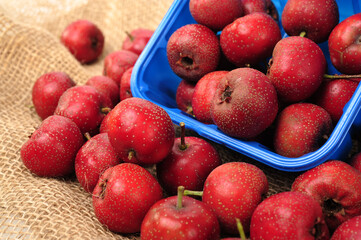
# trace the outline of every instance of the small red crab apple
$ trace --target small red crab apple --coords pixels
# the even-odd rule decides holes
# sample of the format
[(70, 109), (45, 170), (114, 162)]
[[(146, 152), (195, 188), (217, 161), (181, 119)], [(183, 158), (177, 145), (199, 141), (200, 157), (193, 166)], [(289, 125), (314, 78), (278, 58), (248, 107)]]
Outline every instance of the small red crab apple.
[(67, 89), (76, 85), (76, 83), (69, 77), (67, 73), (63, 72), (49, 72), (40, 76), (35, 82), (32, 89), (32, 101), (35, 109), (37, 113), (41, 118), (43, 120), (49, 116), (53, 115), (58, 103), (60, 97)]
[(328, 38), (331, 32), (338, 23), (339, 21), (339, 12), (338, 5), (336, 0), (319, 0), (315, 1), (311, 0), (288, 0), (282, 12), (281, 21), (282, 21), (282, 25), (286, 33), (291, 36), (299, 36), (305, 34), (304, 36), (308, 38), (317, 43), (325, 42)]
[(138, 165), (130, 163), (121, 163), (109, 168), (101, 175), (92, 195), (94, 212), (98, 220), (110, 230), (115, 232), (124, 233), (135, 233), (140, 231), (143, 219), (151, 206), (163, 198), (162, 188), (154, 177), (144, 168)]
[(224, 54), (229, 61), (239, 67), (252, 66), (250, 67), (256, 66), (261, 62), (262, 62), (272, 55), (272, 52), (277, 42), (282, 38), (280, 29), (276, 21), (271, 16), (264, 12), (254, 12), (237, 19), (223, 29), (220, 35), (220, 45)]
[(200, 201), (188, 196), (183, 196), (185, 191), (183, 186), (179, 186), (177, 196), (172, 196), (161, 200), (154, 204), (149, 210), (143, 220), (140, 234), (142, 239), (146, 240), (151, 239), (161, 239), (184, 240), (218, 240), (220, 236), (220, 230), (218, 221), (216, 216), (207, 205)]
[(126, 32), (127, 36), (124, 40), (122, 45), (122, 49), (125, 50), (131, 51), (139, 55), (141, 54), (147, 44), (154, 32), (153, 30), (141, 28), (138, 28), (133, 30), (129, 33), (130, 32)]
[(286, 103), (295, 103), (309, 98), (319, 87), (323, 80), (326, 69), (326, 60), (321, 48), (314, 42), (308, 38), (297, 36), (291, 36), (282, 39), (276, 44), (267, 74), (272, 83), (275, 87), (280, 101)]
[(190, 104), (192, 108), (195, 118), (199, 121), (208, 124), (212, 124), (213, 122), (210, 111), (212, 99), (216, 91), (218, 85), (221, 79), (229, 71), (214, 71), (203, 76), (196, 84), (194, 88)]
[(104, 60), (103, 72), (103, 76), (104, 75), (112, 79), (120, 86), (121, 79), (123, 75), (129, 68), (133, 67), (137, 60), (139, 56), (133, 52), (126, 50), (118, 50), (120, 51), (115, 51), (107, 55)]
[(356, 216), (361, 215), (361, 173), (350, 165), (340, 160), (330, 160), (311, 169), (298, 176), (292, 185), (291, 190), (304, 193), (314, 198), (319, 203), (323, 210), (326, 222), (330, 231), (334, 231), (337, 227), (348, 219)]
[(232, 234), (237, 234), (238, 230), (234, 219), (239, 218), (243, 226), (246, 233), (249, 232), (249, 227), (252, 214), (258, 204), (262, 201), (262, 197), (268, 192), (269, 187), (267, 177), (261, 169), (254, 165), (243, 162), (228, 162), (216, 167), (208, 176), (204, 184), (202, 200), (205, 203), (214, 211), (218, 219), (223, 233)]
[(105, 127), (107, 130), (110, 142), (123, 161), (144, 165), (153, 164), (160, 162), (167, 156), (172, 149), (175, 137), (175, 131), (173, 123), (170, 117), (164, 109), (149, 101), (141, 98), (132, 97), (123, 100), (118, 104), (108, 113)]
[(195, 88), (196, 83), (187, 81), (183, 79), (179, 84), (176, 91), (176, 103), (178, 108), (183, 111), (193, 116), (192, 99)]
[(185, 125), (182, 121), (180, 124), (181, 130), (181, 136), (175, 139), (172, 151), (168, 154), (166, 158), (156, 165), (157, 178), (162, 186), (168, 194), (173, 195), (177, 193), (178, 186), (184, 186), (187, 190), (202, 191), (205, 180), (211, 171), (222, 163), (221, 159), (216, 149), (204, 139), (192, 136), (185, 137)]
[(219, 41), (217, 35), (212, 30), (205, 26), (200, 24), (187, 24), (177, 29), (170, 37), (167, 43), (167, 58), (170, 66), (174, 73), (179, 76), (179, 77), (188, 81), (196, 82), (205, 74), (215, 70), (218, 66), (221, 54)]
[(353, 240), (361, 239), (361, 227), (360, 229), (361, 223), (361, 215), (357, 216), (356, 216), (346, 221), (339, 226), (332, 235), (331, 240), (343, 240), (350, 239), (348, 240), (355, 239)]
[(85, 64), (90, 63), (96, 60), (101, 54), (103, 50), (104, 44), (104, 36), (102, 32), (98, 26), (88, 20), (80, 19), (69, 24), (64, 30), (61, 36), (61, 41), (64, 45), (78, 61)]
[(106, 133), (101, 133), (91, 137), (89, 135), (89, 138), (85, 144), (81, 147), (77, 153), (75, 160), (75, 172), (77, 179), (82, 187), (88, 192), (91, 193), (96, 185), (98, 181), (101, 174), (108, 168), (116, 165), (122, 162), (117, 155), (109, 141), (108, 134)]
[(328, 45), (330, 54), (330, 58), (332, 63), (339, 72), (346, 74), (361, 74), (361, 58), (359, 57), (361, 53), (361, 13), (357, 13), (347, 18), (340, 23), (334, 28), (329, 36), (328, 41)]
[(62, 116), (52, 115), (45, 119), (44, 119), (39, 127), (22, 146), (20, 152), (21, 158), (25, 166), (32, 172), (39, 176), (48, 177), (56, 177), (69, 175), (74, 172), (74, 163), (77, 152), (83, 144), (83, 136), (77, 125), (70, 119)]
[(94, 87), (87, 85), (80, 86), (75, 86), (70, 88), (63, 93), (59, 100), (58, 106), (55, 110), (54, 114), (64, 116), (69, 118), (73, 120), (79, 127), (83, 134), (87, 132), (92, 133), (97, 131), (105, 115), (110, 111), (110, 107), (112, 104), (109, 98), (104, 98)]
[(275, 152), (283, 156), (293, 158), (299, 157), (303, 155), (317, 150), (326, 142), (333, 129), (332, 119), (330, 115), (326, 110), (319, 106), (311, 103), (305, 103), (301, 102), (289, 105), (281, 111), (276, 122), (275, 130), (273, 140), (274, 138), (274, 146)]
[(252, 215), (250, 229), (250, 237), (252, 240), (273, 239), (283, 239), (302, 240), (306, 239), (325, 240), (329, 239), (329, 232), (322, 213), (322, 209), (318, 202), (308, 195), (298, 192), (292, 192), (288, 191), (275, 194), (265, 199), (257, 206)]
[(237, 68), (227, 73), (221, 78), (211, 102), (210, 112), (214, 122), (220, 130), (229, 135), (234, 137), (247, 139), (255, 137), (261, 133), (270, 126), (276, 117), (278, 110), (278, 102), (277, 93), (274, 87), (269, 80), (266, 75), (259, 71), (251, 68)]
[(243, 15), (242, 1), (238, 0), (225, 0), (221, 1), (217, 0), (189, 0), (189, 9), (191, 14), (197, 23), (204, 25), (215, 31), (221, 30), (226, 26), (231, 23), (236, 19)]
[(116, 83), (115, 81), (108, 77), (100, 75), (96, 75), (88, 79), (88, 81), (84, 84), (87, 85), (92, 86), (105, 98), (109, 98), (112, 104), (110, 107), (113, 108), (119, 101), (119, 87)]
[(124, 100), (124, 99), (132, 97), (131, 86), (131, 77), (133, 69), (133, 67), (127, 69), (122, 76), (120, 82), (120, 86), (119, 90), (120, 100)]

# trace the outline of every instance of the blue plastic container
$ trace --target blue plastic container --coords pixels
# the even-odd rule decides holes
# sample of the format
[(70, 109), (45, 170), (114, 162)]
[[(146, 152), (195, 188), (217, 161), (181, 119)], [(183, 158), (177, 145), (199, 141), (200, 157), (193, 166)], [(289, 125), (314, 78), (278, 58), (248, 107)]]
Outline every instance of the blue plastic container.
[[(361, 87), (359, 86), (351, 99), (345, 108), (343, 114), (326, 143), (316, 151), (307, 154), (297, 158), (288, 158), (277, 154), (267, 147), (255, 141), (245, 141), (230, 137), (223, 133), (214, 125), (209, 125), (201, 123), (194, 118), (178, 109), (175, 99), (176, 91), (181, 79), (173, 73), (168, 63), (166, 52), (167, 41), (174, 31), (184, 25), (195, 22), (189, 11), (189, 1), (183, 0), (175, 0), (168, 11), (136, 63), (134, 67), (131, 82), (131, 90), (134, 97), (139, 97), (155, 103), (165, 109), (175, 124), (184, 122), (187, 128), (192, 130), (204, 137), (277, 169), (285, 171), (293, 172), (306, 170), (314, 167), (330, 159), (344, 159), (350, 151), (352, 146), (352, 141), (351, 136), (354, 132), (359, 130), (361, 125), (361, 114), (359, 114), (361, 107)], [(337, 0), (340, 13), (340, 21), (353, 14), (360, 12), (361, 0)], [(332, 66), (329, 60), (329, 56), (327, 52), (327, 42), (320, 45), (324, 52), (329, 64), (328, 72), (332, 74), (337, 72)], [(280, 17), (283, 8), (287, 1), (285, 0), (273, 0)], [(281, 29), (285, 37), (283, 29)]]

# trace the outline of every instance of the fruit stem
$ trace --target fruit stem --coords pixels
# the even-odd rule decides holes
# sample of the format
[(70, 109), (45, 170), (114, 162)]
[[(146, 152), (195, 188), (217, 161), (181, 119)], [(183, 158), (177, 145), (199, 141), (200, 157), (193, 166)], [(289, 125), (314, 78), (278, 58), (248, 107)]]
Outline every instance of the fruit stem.
[(179, 145), (180, 150), (184, 150), (188, 147), (187, 146), (185, 142), (185, 124), (184, 122), (180, 122), (179, 124), (181, 128), (181, 142), (180, 147)]
[(132, 158), (135, 157), (135, 152), (132, 150), (131, 149), (128, 153), (128, 159), (130, 162)]
[[(323, 77), (327, 79), (343, 79), (357, 78), (361, 78), (361, 75), (334, 75), (324, 74)], [(354, 80), (357, 81), (359, 82), (361, 79)]]
[(179, 186), (177, 190), (177, 209), (181, 209), (182, 207), (182, 201), (185, 189), (184, 186)]
[(91, 138), (91, 136), (89, 132), (85, 132), (87, 133), (84, 133), (85, 138), (88, 140), (92, 139)]
[(125, 31), (126, 34), (129, 38), (132, 43), (134, 40), (134, 38), (132, 34), (131, 34), (127, 31)]
[(184, 190), (184, 195), (187, 196), (191, 195), (192, 196), (198, 196), (202, 197), (203, 195), (203, 191), (198, 191), (188, 190)]
[(187, 106), (186, 110), (186, 114), (187, 113), (191, 115), (193, 115), (193, 111), (192, 106)]
[(306, 35), (306, 31), (302, 31), (299, 36), (301, 37), (305, 37)]
[(106, 114), (108, 114), (112, 109), (109, 107), (102, 107), (101, 109), (101, 113)]
[(240, 234), (240, 236), (242, 240), (246, 240), (245, 232), (244, 231), (243, 226), (239, 218), (236, 218), (236, 220), (237, 228)]

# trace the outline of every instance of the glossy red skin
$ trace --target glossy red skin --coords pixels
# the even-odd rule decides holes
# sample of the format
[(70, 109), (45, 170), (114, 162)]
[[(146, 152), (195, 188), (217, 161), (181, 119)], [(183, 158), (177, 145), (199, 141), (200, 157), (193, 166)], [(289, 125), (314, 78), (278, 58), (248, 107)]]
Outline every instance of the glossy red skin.
[(110, 126), (108, 122), (108, 121), (110, 114), (106, 114), (101, 123), (99, 129), (99, 133), (108, 133)]
[(332, 119), (335, 125), (341, 117), (343, 113), (343, 109), (348, 101), (350, 100), (355, 91), (357, 87), (359, 82), (351, 80), (343, 79), (336, 79), (331, 81), (323, 81), (320, 87), (315, 93), (313, 99), (312, 97), (312, 102), (320, 106), (326, 110), (330, 115)]
[(49, 116), (53, 115), (58, 103), (60, 97), (67, 89), (76, 85), (76, 83), (64, 72), (50, 72), (42, 75), (36, 80), (33, 86), (32, 91), (32, 101), (35, 109), (40, 118), (43, 120)]
[(200, 201), (187, 196), (183, 196), (182, 201), (182, 208), (178, 209), (177, 206), (177, 196), (173, 196), (166, 198), (159, 201), (152, 206), (144, 218), (141, 228), (140, 239), (161, 239), (184, 240), (218, 240), (220, 236), (220, 230), (217, 218), (207, 205)]
[(274, 144), (275, 152), (283, 156), (291, 158), (296, 158), (302, 156), (307, 153), (315, 151), (321, 147), (326, 141), (325, 136), (329, 136), (333, 130), (332, 119), (328, 112), (324, 109), (317, 105), (309, 103), (296, 103), (286, 107), (279, 115), (276, 123), (276, 127), (274, 135)]
[(328, 44), (330, 56), (331, 61), (335, 68), (342, 73), (347, 74), (361, 74), (361, 60), (359, 56), (361, 53), (361, 46), (360, 42), (361, 34), (361, 13), (357, 13), (347, 18), (337, 25), (332, 31), (330, 35), (328, 40)]
[(215, 31), (223, 30), (224, 27), (243, 15), (243, 11), (242, 4), (240, 0), (225, 0), (221, 1), (217, 0), (189, 0), (189, 9), (191, 14), (197, 23), (204, 25)]
[(111, 106), (111, 102), (105, 101), (110, 99), (102, 98), (99, 92), (92, 86), (83, 85), (81, 86), (77, 86), (70, 88), (63, 93), (59, 100), (58, 105), (54, 113), (54, 114), (64, 116), (69, 118), (75, 122), (80, 129), (83, 134), (88, 132), (91, 133), (96, 130), (97, 130), (105, 115), (106, 114), (102, 112), (102, 108)]
[(359, 153), (354, 154), (350, 160), (350, 165), (355, 168), (361, 172), (361, 152), (357, 152)]
[(176, 95), (176, 103), (178, 108), (183, 111), (189, 114), (193, 115), (192, 99), (196, 84), (197, 83), (187, 81), (183, 79), (179, 84), (177, 88)]
[(305, 240), (325, 240), (329, 239), (329, 232), (328, 230), (322, 214), (322, 209), (318, 203), (311, 197), (305, 194), (298, 192), (292, 192), (288, 191), (275, 194), (267, 198), (257, 206), (252, 216), (250, 230), (250, 237), (252, 240), (269, 239), (282, 239)]
[(196, 82), (204, 75), (215, 70), (218, 66), (220, 58), (220, 46), (218, 38), (214, 32), (206, 26), (199, 24), (188, 24), (179, 28), (172, 34), (167, 43), (167, 58), (171, 68), (174, 72), (177, 75), (181, 78), (190, 81)]
[(120, 84), (120, 90), (119, 92), (120, 96), (120, 100), (124, 100), (124, 99), (132, 97), (131, 86), (131, 76), (133, 69), (133, 67), (127, 69), (124, 73), (121, 79)]
[(115, 51), (107, 55), (104, 60), (103, 75), (109, 77), (115, 81), (118, 85), (119, 87), (121, 79), (126, 70), (127, 70), (132, 67), (133, 67), (138, 58), (138, 55), (130, 51), (126, 50), (118, 50), (120, 51)]
[(96, 135), (87, 141), (79, 150), (76, 156), (75, 161), (75, 171), (77, 179), (85, 191), (92, 193), (98, 181), (101, 174), (107, 169), (122, 162), (117, 155), (109, 141), (107, 133), (101, 133)]
[(242, 4), (243, 10), (244, 15), (247, 15), (254, 12), (266, 12), (267, 5), (265, 0), (241, 0)]
[(287, 103), (293, 103), (298, 102), (310, 97), (319, 87), (323, 79), (326, 69), (326, 60), (320, 47), (310, 39), (303, 37), (293, 36), (291, 37), (284, 38), (277, 43), (274, 49), (272, 59), (267, 75), (277, 90), (280, 101)]
[(110, 230), (119, 233), (135, 233), (140, 231), (142, 221), (151, 206), (163, 198), (163, 193), (161, 187), (155, 178), (144, 168), (138, 165), (130, 163), (122, 163), (108, 169), (101, 175), (92, 195), (94, 212), (98, 220)]
[(216, 91), (218, 85), (221, 79), (229, 71), (215, 71), (210, 73), (209, 73), (202, 77), (197, 83), (195, 87), (191, 102), (191, 104), (195, 118), (199, 121), (204, 123), (211, 124), (213, 123), (213, 120), (210, 111), (212, 99)]
[(243, 162), (228, 162), (219, 166), (212, 171), (207, 178), (204, 185), (202, 201), (212, 208), (217, 216), (223, 233), (230, 234), (239, 234), (237, 227), (235, 223), (235, 218), (239, 218), (246, 234), (249, 230), (250, 222), (253, 211), (262, 200), (262, 195), (265, 195), (268, 191), (268, 181), (266, 176), (263, 171), (254, 165)]
[[(165, 110), (153, 103), (144, 99), (132, 97), (122, 101), (109, 113), (109, 117), (107, 120), (108, 134), (110, 142), (123, 161), (144, 165), (157, 163), (163, 160), (170, 152), (174, 144), (175, 134), (174, 126), (171, 119)], [(129, 154), (131, 151), (135, 152), (135, 156), (128, 158)]]
[(77, 152), (83, 144), (83, 136), (75, 123), (71, 120), (65, 117), (53, 115), (45, 119), (44, 119), (39, 128), (35, 130), (28, 140), (22, 145), (20, 152), (21, 158), (25, 166), (33, 173), (39, 176), (46, 177), (54, 177), (65, 176), (74, 173), (74, 163)]
[[(211, 112), (212, 119), (219, 129), (230, 136), (241, 138), (252, 138), (258, 135), (271, 125), (276, 117), (278, 110), (278, 100), (276, 90), (270, 82), (266, 75), (257, 70), (250, 68), (238, 68), (227, 73), (221, 80), (212, 99)], [(229, 96), (224, 98), (224, 95)]]
[(361, 223), (361, 216), (356, 216), (346, 221), (339, 226), (332, 235), (330, 240), (346, 240), (346, 239), (350, 240), (354, 240), (361, 239), (361, 227), (360, 229)]
[(317, 43), (321, 43), (327, 40), (333, 28), (338, 24), (339, 20), (339, 13), (337, 3), (335, 0), (316, 0), (318, 1), (310, 0), (288, 0), (282, 12), (281, 19), (283, 28), (288, 35), (293, 36), (299, 36), (304, 30), (306, 33), (306, 37)]
[(119, 101), (119, 87), (116, 83), (115, 81), (108, 77), (100, 75), (98, 75), (90, 78), (85, 84), (91, 86), (92, 86), (105, 98), (109, 98), (108, 103), (109, 101), (113, 104), (109, 107), (113, 108)]
[(82, 63), (90, 63), (96, 60), (101, 54), (103, 50), (105, 38), (102, 32), (97, 25), (87, 20), (81, 19), (71, 23), (66, 27), (62, 33), (61, 37), (61, 41), (78, 61)]
[(221, 159), (216, 149), (209, 143), (205, 140), (197, 137), (190, 137), (185, 137), (185, 142), (188, 147), (184, 150), (180, 149), (181, 142), (181, 138), (176, 138), (172, 150), (165, 159), (156, 165), (156, 171), (159, 182), (169, 195), (176, 195), (178, 186), (183, 186), (188, 190), (202, 191), (205, 180), (211, 171), (222, 163)]
[[(336, 160), (331, 160), (309, 170), (297, 177), (292, 185), (292, 191), (298, 191), (307, 194), (315, 199), (323, 208), (326, 222), (331, 232), (335, 230), (341, 223), (353, 217), (361, 214), (361, 173), (350, 165), (342, 161)], [(343, 210), (333, 212), (329, 212), (327, 206), (327, 199), (331, 199), (342, 206)]]
[(221, 48), (224, 54), (229, 61), (239, 67), (251, 66), (258, 65), (258, 63), (265, 60), (272, 55), (273, 49), (278, 41), (281, 40), (281, 31), (276, 21), (268, 14), (261, 12), (255, 12), (239, 18), (224, 28), (220, 36), (220, 42)]
[(128, 35), (124, 40), (122, 45), (122, 49), (125, 50), (131, 51), (138, 55), (140, 55), (144, 49), (154, 32), (153, 30), (147, 29), (139, 28), (131, 31), (130, 34), (132, 36), (132, 40)]

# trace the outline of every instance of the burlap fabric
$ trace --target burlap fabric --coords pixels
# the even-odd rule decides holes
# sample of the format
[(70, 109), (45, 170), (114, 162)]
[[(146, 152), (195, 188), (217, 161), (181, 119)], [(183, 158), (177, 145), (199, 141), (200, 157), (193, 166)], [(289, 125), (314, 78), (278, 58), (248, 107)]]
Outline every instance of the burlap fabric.
[[(79, 84), (83, 84), (90, 76), (102, 74), (103, 62), (105, 56), (111, 52), (119, 49), (127, 31), (140, 27), (152, 29), (156, 28), (171, 4), (173, 0), (79, 0), (75, 1), (71, 0), (18, 0), (14, 1), (0, 0), (0, 148), (0, 239), (138, 239), (140, 234), (124, 235), (113, 233), (100, 224), (93, 213), (91, 196), (82, 189), (75, 177), (56, 179), (41, 178), (32, 174), (24, 167), (20, 158), (20, 148), (41, 121), (32, 107), (31, 92), (34, 81), (42, 74), (52, 71), (63, 71), (67, 73)], [(60, 43), (59, 38), (66, 25), (73, 21), (81, 18), (90, 20), (98, 25), (102, 30), (105, 36), (105, 46), (103, 54), (98, 61), (90, 65), (80, 65)], [(295, 175), (275, 170), (264, 165), (258, 163), (219, 145), (215, 144), (224, 161), (248, 161), (255, 164), (264, 170), (269, 178), (270, 186), (269, 194), (288, 190)]]

